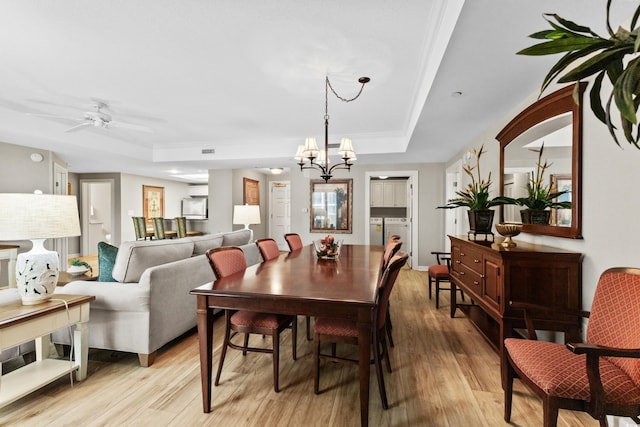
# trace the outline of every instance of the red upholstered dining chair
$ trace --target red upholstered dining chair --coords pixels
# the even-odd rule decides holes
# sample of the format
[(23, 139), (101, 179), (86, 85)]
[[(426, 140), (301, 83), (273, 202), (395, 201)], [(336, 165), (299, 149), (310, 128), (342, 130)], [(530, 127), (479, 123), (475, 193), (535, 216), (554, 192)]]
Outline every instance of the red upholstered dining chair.
[[(243, 311), (225, 310), (225, 334), (218, 368), (214, 384), (218, 386), (226, 352), (228, 347), (242, 351), (244, 356), (249, 351), (273, 354), (273, 376), (275, 392), (279, 392), (279, 349), (280, 333), (290, 325), (292, 325), (292, 352), (293, 360), (296, 360), (296, 329), (295, 316)], [(216, 277), (220, 278), (243, 272), (246, 268), (246, 261), (243, 251), (237, 247), (221, 247), (207, 251), (207, 257)], [(271, 335), (272, 339), (272, 348), (263, 348), (249, 347), (249, 334)], [(245, 334), (242, 346), (231, 341), (237, 333)]]
[[(432, 286), (435, 281), (435, 292), (436, 308), (439, 308), (439, 292), (442, 290), (450, 290), (450, 288), (441, 288), (441, 282), (450, 282), (450, 266), (451, 254), (448, 252), (439, 252), (435, 251), (430, 253), (436, 256), (437, 264), (428, 267), (429, 300), (432, 299)], [(462, 301), (464, 301), (464, 294), (461, 289), (457, 289), (461, 294)]]
[[(387, 410), (388, 404), (384, 382), (381, 359), (384, 359), (388, 372), (392, 371), (385, 339), (386, 310), (390, 295), (397, 277), (402, 266), (407, 262), (408, 254), (400, 251), (390, 261), (387, 269), (379, 280), (379, 285), (377, 290), (376, 303), (374, 310), (374, 324), (372, 330), (372, 346), (377, 379), (383, 408)], [(336, 318), (316, 317), (314, 328), (314, 393), (319, 394), (319, 380), (320, 358), (336, 362), (359, 363), (355, 360), (336, 356), (336, 343), (345, 343), (358, 345), (358, 330), (356, 321)], [(320, 352), (321, 343), (332, 343), (332, 355), (324, 354)]]
[(287, 233), (284, 237), (289, 247), (290, 251), (301, 249), (303, 245), (302, 241), (299, 235), (295, 233)]
[[(535, 340), (535, 326), (527, 312), (532, 308), (524, 304), (513, 303), (513, 307), (524, 308), (528, 334), (531, 339), (508, 338), (504, 342), (507, 362), (505, 377), (505, 408), (504, 419), (509, 422), (511, 415), (513, 380), (516, 375), (533, 391), (542, 398), (544, 427), (556, 426), (559, 408), (586, 412), (599, 421), (601, 426), (607, 426), (606, 415), (632, 417), (638, 424), (640, 411), (640, 268), (610, 268), (601, 275), (596, 289), (590, 313), (582, 311), (566, 313), (589, 317), (586, 343), (570, 343), (566, 345)], [(559, 313), (555, 308), (533, 307), (537, 311), (550, 310)]]
[(263, 261), (268, 261), (279, 257), (280, 253), (278, 246), (275, 240), (270, 238), (262, 238), (264, 239), (259, 239), (255, 242), (259, 250), (262, 257)]
[[(388, 265), (389, 261), (400, 249), (402, 245), (401, 238), (399, 235), (392, 235), (385, 246), (385, 250), (382, 255), (380, 263), (379, 278), (380, 278), (386, 269)], [(390, 313), (390, 305), (388, 305), (386, 315), (386, 327), (385, 327), (388, 340), (391, 347), (394, 347), (394, 344), (392, 336), (392, 325)]]

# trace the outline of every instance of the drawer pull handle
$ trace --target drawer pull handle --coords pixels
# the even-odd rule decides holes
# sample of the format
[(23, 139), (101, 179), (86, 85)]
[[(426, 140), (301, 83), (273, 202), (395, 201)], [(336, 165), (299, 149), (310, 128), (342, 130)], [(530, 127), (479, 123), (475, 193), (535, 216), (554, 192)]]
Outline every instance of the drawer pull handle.
[(465, 256), (465, 253), (461, 252), (460, 255), (461, 256)]
[(480, 260), (476, 259), (474, 259), (474, 263), (480, 263)]
[(456, 264), (460, 264), (461, 262), (458, 260), (455, 261)]
[(480, 275), (480, 278), (484, 279), (486, 276), (484, 275)]
[(461, 275), (465, 275), (465, 273), (466, 272), (462, 271), (458, 273)]
[(477, 281), (472, 282), (475, 284), (473, 285), (479, 285), (479, 282)]

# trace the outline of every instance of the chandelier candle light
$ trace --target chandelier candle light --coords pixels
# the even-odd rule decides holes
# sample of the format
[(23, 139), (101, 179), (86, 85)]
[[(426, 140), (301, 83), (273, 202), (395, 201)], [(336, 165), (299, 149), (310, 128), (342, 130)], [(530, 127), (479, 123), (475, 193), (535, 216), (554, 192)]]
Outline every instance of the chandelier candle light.
[(321, 173), (321, 178), (327, 182), (331, 179), (333, 170), (338, 169), (345, 169), (349, 170), (356, 158), (355, 152), (350, 138), (342, 138), (338, 151), (343, 162), (329, 167), (330, 160), (328, 150), (329, 146), (328, 139), (328, 125), (329, 121), (328, 108), (328, 92), (330, 88), (332, 92), (338, 99), (344, 102), (349, 102), (353, 101), (359, 97), (363, 91), (364, 85), (370, 81), (370, 77), (362, 77), (358, 80), (361, 85), (359, 92), (352, 98), (348, 99), (342, 97), (337, 94), (333, 88), (327, 76), (325, 76), (325, 138), (324, 151), (319, 151), (315, 138), (311, 137), (306, 138), (304, 146), (299, 144), (295, 157), (301, 170), (308, 169), (318, 169)]
[(80, 236), (80, 229), (77, 202), (75, 196), (39, 194), (0, 193), (0, 241), (13, 241), (32, 240), (32, 249), (25, 253), (18, 254), (16, 268), (17, 287), (23, 304), (32, 305), (45, 302), (51, 298), (57, 284), (59, 272), (59, 258), (58, 253), (44, 248), (44, 241), (49, 238), (59, 238)]

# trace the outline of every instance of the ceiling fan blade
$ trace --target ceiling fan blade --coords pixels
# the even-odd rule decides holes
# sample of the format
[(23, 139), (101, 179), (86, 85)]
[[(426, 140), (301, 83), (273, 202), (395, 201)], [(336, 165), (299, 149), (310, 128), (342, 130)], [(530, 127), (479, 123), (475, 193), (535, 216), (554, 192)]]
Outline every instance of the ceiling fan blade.
[(92, 125), (90, 122), (87, 122), (77, 125), (65, 130), (64, 132), (68, 133), (71, 132), (75, 132), (87, 126), (91, 126)]
[(24, 113), (27, 115), (40, 117), (49, 118), (62, 119), (74, 121), (78, 122), (79, 121), (84, 121), (84, 118), (73, 117), (56, 115), (49, 114), (33, 113)]
[(150, 133), (154, 131), (150, 128), (145, 126), (128, 123), (124, 122), (116, 121), (111, 121), (108, 123), (109, 127), (113, 127), (132, 130), (140, 131)]

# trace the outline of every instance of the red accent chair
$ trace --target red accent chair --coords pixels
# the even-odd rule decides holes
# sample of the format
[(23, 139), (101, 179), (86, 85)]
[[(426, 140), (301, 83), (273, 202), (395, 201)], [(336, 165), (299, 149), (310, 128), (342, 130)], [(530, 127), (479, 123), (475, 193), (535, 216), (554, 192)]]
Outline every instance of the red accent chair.
[[(586, 412), (599, 421), (601, 426), (607, 426), (606, 415), (633, 417), (637, 424), (640, 413), (640, 332), (640, 269), (624, 268), (610, 268), (601, 275), (595, 293), (590, 313), (582, 311), (560, 311), (551, 307), (543, 307), (512, 303), (513, 307), (524, 309), (527, 331), (530, 339), (507, 338), (504, 343), (507, 362), (505, 369), (504, 387), (505, 407), (504, 419), (509, 423), (511, 415), (513, 380), (516, 375), (543, 400), (544, 427), (556, 426), (559, 408)], [(566, 345), (535, 340), (535, 327), (532, 320), (532, 312), (540, 316), (546, 311), (558, 314), (589, 317), (586, 343), (570, 343)]]
[[(248, 351), (267, 353), (273, 354), (273, 376), (275, 392), (279, 392), (279, 351), (280, 333), (290, 325), (292, 325), (292, 352), (293, 360), (296, 360), (296, 338), (297, 328), (294, 316), (246, 311), (225, 310), (225, 335), (221, 352), (220, 360), (214, 384), (218, 385), (226, 353), (228, 347), (242, 351), (244, 357)], [(208, 250), (207, 257), (217, 279), (239, 273), (243, 273), (246, 268), (246, 261), (243, 251), (237, 247), (222, 247)], [(249, 334), (271, 335), (273, 344), (272, 349), (266, 348), (248, 347)], [(237, 333), (245, 334), (243, 346), (236, 344), (231, 341)]]
[[(432, 299), (432, 286), (435, 281), (435, 292), (436, 308), (439, 309), (439, 292), (442, 290), (450, 290), (450, 288), (443, 288), (440, 286), (441, 282), (450, 282), (450, 263), (451, 257), (449, 252), (431, 252), (431, 254), (436, 255), (437, 264), (428, 267), (429, 299)], [(461, 294), (462, 301), (464, 301), (464, 294), (461, 289), (457, 289)]]
[[(381, 363), (381, 359), (385, 359), (387, 370), (391, 373), (391, 365), (385, 339), (386, 310), (390, 295), (397, 277), (401, 268), (406, 262), (408, 258), (408, 253), (399, 252), (390, 261), (388, 267), (379, 282), (374, 313), (374, 324), (372, 330), (372, 345), (379, 390), (383, 408), (387, 409), (388, 405)], [(358, 345), (358, 329), (356, 321), (336, 318), (317, 317), (314, 326), (314, 393), (319, 394), (319, 379), (320, 359), (330, 360), (334, 362), (359, 363), (355, 360), (336, 356), (336, 343), (345, 343)], [(319, 351), (322, 342), (332, 344), (332, 355), (323, 354)]]

